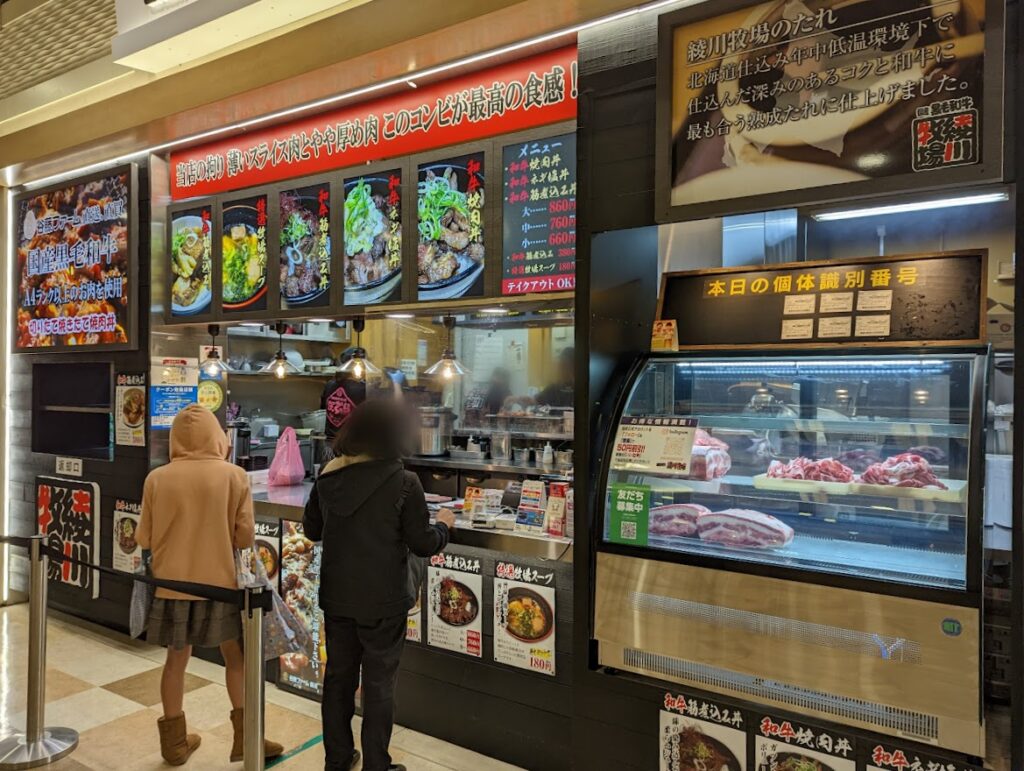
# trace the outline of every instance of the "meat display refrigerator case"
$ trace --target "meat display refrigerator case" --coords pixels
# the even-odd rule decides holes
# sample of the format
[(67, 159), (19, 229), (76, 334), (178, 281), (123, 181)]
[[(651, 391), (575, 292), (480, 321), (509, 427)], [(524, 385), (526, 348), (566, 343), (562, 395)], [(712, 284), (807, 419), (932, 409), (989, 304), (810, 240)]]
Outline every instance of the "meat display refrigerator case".
[[(978, 347), (952, 350), (852, 350), (840, 356), (811, 352), (720, 355), (652, 354), (638, 361), (620, 398), (598, 485), (604, 490), (603, 537), (597, 548), (594, 632), (600, 666), (666, 680), (881, 733), (926, 742), (974, 756), (984, 755), (981, 672), (983, 409), (986, 351)], [(693, 456), (688, 463), (684, 447), (693, 435)]]

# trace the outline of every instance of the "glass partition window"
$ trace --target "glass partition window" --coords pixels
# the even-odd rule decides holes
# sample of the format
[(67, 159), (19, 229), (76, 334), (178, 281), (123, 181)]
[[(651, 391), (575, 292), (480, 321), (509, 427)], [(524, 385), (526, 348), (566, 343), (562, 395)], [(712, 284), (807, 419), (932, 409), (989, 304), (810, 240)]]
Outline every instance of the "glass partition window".
[[(941, 588), (966, 589), (966, 551), (972, 410), (979, 393), (979, 356), (965, 353), (948, 355), (850, 357), (663, 359), (649, 361), (633, 385), (618, 429), (608, 479), (604, 538), (609, 541), (663, 550)], [(694, 444), (688, 462), (655, 462), (651, 457), (685, 457), (690, 438)]]

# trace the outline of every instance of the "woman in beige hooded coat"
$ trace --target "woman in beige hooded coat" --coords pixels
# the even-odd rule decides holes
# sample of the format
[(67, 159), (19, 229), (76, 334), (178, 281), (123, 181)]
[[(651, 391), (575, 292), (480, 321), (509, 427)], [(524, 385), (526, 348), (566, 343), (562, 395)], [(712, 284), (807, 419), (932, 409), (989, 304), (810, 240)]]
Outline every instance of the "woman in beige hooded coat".
[[(253, 546), (255, 523), (249, 480), (243, 469), (226, 461), (229, 441), (212, 412), (194, 404), (176, 416), (170, 434), (170, 463), (153, 471), (145, 482), (142, 514), (136, 538), (140, 546), (152, 552), (152, 572), (156, 578), (205, 584), (230, 589), (237, 588), (234, 551)], [(225, 680), (232, 707), (230, 718), (235, 730), (231, 761), (242, 760), (243, 656), (241, 646), (241, 616), (238, 607), (157, 588), (147, 624), (147, 641), (168, 647), (161, 680), (161, 697), (165, 716), (158, 720), (162, 755), (170, 765), (183, 765), (200, 744), (199, 736), (187, 733), (183, 709), (185, 672), (193, 647), (219, 647), (225, 662)], [(265, 754), (268, 759), (283, 754), (281, 745), (265, 741)]]

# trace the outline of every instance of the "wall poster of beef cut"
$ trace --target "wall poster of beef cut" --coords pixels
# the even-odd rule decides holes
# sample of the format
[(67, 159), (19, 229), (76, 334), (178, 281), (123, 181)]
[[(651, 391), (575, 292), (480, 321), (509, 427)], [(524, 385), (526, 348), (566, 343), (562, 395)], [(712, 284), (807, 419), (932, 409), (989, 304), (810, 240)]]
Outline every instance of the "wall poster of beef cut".
[(443, 300), (464, 297), (481, 297), (484, 291), (485, 241), (484, 213), (485, 197), (484, 170), (485, 153), (479, 152), (420, 165), (418, 180), (418, 296), (421, 301)]
[(1002, 117), (998, 34), (1002, 3), (951, 3), (940, 0), (772, 0), (755, 4), (737, 1), (714, 3), (715, 17), (702, 8), (686, 9), (662, 16), (659, 49), (659, 214), (672, 219), (689, 219), (758, 208), (752, 196), (776, 195), (773, 206), (817, 199), (786, 193), (842, 184), (843, 195), (882, 192), (875, 180), (886, 179), (885, 192), (935, 184), (934, 172), (985, 165), (970, 172), (973, 179), (999, 177)]
[(345, 282), (344, 301), (346, 305), (368, 305), (400, 299), (402, 278), (402, 172), (400, 168), (344, 180), (344, 262)]
[(280, 290), (283, 303), (286, 308), (325, 307), (330, 303), (332, 245), (330, 231), (331, 203), (330, 186), (327, 182), (281, 191), (279, 197), (280, 241)]
[[(38, 534), (45, 537), (47, 546), (65, 556), (90, 564), (98, 564), (100, 559), (99, 522), (100, 487), (95, 483), (40, 476), (36, 480), (36, 513)], [(68, 561), (60, 562), (50, 561), (48, 579), (80, 590), (83, 596), (92, 599), (99, 598), (99, 572)]]

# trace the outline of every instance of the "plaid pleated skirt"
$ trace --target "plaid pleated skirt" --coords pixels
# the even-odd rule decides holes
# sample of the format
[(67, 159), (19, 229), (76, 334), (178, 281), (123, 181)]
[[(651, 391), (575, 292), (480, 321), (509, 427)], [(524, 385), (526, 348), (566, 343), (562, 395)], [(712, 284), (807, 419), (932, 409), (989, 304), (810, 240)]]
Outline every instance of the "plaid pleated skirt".
[(240, 640), (242, 635), (241, 612), (237, 606), (210, 600), (188, 600), (153, 598), (147, 624), (146, 641), (152, 644), (179, 649), (189, 646), (202, 647), (214, 647), (231, 640)]

